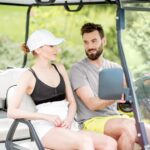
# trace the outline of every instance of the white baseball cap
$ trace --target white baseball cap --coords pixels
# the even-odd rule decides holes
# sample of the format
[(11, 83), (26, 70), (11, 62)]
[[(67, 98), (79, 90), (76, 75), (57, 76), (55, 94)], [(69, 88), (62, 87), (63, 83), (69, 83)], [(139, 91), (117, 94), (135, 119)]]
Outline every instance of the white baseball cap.
[(59, 44), (63, 42), (65, 40), (62, 38), (57, 38), (50, 32), (46, 30), (42, 29), (43, 30), (38, 30), (32, 33), (28, 39), (27, 41), (27, 45), (30, 51), (31, 52), (38, 48), (43, 46), (46, 45), (50, 45), (54, 46)]

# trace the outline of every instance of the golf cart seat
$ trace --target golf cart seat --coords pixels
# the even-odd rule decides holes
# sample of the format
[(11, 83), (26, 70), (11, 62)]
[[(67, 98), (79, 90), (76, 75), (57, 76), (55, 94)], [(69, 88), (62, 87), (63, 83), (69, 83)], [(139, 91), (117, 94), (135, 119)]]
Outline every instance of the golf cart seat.
[(0, 74), (0, 109), (2, 110), (6, 109), (6, 100), (7, 92), (10, 86), (11, 87), (12, 85), (16, 85), (16, 83), (21, 74), (22, 73), (27, 69), (25, 68), (15, 68), (13, 69), (8, 69), (4, 71), (1, 71)]
[[(35, 131), (30, 121), (22, 119), (16, 119), (16, 120), (9, 118), (7, 118), (7, 114), (5, 117), (1, 118), (0, 119), (0, 143), (5, 142), (6, 148), (8, 150), (15, 150), (19, 149), (23, 150), (27, 149), (38, 150), (36, 149), (44, 150), (44, 149), (40, 141), (37, 136)], [(16, 87), (16, 83), (22, 73), (28, 69), (25, 68), (17, 68), (13, 69), (9, 69), (0, 73), (0, 92), (1, 112), (2, 110), (6, 113), (7, 111), (7, 104), (9, 107), (9, 103)], [(27, 95), (25, 95), (23, 99), (20, 107), (22, 108), (20, 109), (25, 109), (29, 111), (36, 111), (35, 106), (31, 97)], [(19, 145), (18, 145), (16, 141), (22, 141), (20, 140), (25, 140), (22, 144), (22, 142), (19, 142)], [(31, 139), (32, 143), (28, 140), (28, 142), (27, 139)], [(27, 145), (26, 142), (27, 141), (28, 143)], [(23, 145), (24, 146), (19, 146), (21, 145)], [(37, 146), (35, 144), (36, 142)]]
[[(10, 127), (13, 121), (13, 119), (7, 118), (7, 114), (5, 113), (7, 113), (6, 102), (7, 92), (10, 86), (15, 85), (17, 80), (21, 74), (21, 73), (25, 71), (27, 69), (18, 68), (14, 68), (16, 69), (9, 69), (5, 71), (2, 71), (0, 74), (0, 136), (1, 134), (0, 138), (0, 142), (4, 142), (6, 139), (6, 137), (8, 130)], [(29, 134), (25, 128), (26, 127), (20, 126), (18, 132), (16, 134), (15, 138), (18, 139), (19, 139), (21, 134), (23, 134), (23, 136), (21, 137), (25, 138), (29, 137)]]

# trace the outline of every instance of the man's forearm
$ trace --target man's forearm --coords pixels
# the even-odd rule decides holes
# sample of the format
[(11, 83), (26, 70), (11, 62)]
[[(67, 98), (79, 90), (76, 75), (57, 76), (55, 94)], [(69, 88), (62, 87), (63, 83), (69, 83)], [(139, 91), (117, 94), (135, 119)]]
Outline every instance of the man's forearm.
[(94, 111), (98, 110), (103, 109), (106, 107), (111, 105), (117, 101), (113, 100), (104, 100), (100, 99), (97, 97), (92, 97), (94, 98), (90, 98), (91, 103), (89, 107), (89, 109)]

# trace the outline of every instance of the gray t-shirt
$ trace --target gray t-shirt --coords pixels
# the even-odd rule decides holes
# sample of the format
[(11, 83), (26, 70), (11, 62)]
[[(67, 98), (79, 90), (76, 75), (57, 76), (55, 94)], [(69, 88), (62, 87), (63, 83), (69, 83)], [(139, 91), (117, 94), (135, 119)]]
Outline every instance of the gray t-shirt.
[[(99, 68), (93, 64), (89, 63), (88, 58), (86, 58), (79, 62), (78, 62), (72, 66), (70, 73), (70, 77), (71, 83), (74, 92), (76, 89), (77, 89), (84, 86), (90, 86), (93, 92), (95, 97), (98, 97), (98, 82), (99, 72), (101, 69), (108, 68), (116, 68), (120, 67), (119, 65), (115, 63), (105, 59), (103, 59), (103, 61), (100, 68)], [(75, 91), (74, 94), (77, 104), (77, 115), (76, 119), (77, 121), (80, 125), (85, 121), (91, 118), (99, 116), (107, 116), (114, 115), (118, 114), (117, 108), (117, 104), (116, 103), (109, 106), (101, 110), (93, 111), (89, 110), (75, 93)]]

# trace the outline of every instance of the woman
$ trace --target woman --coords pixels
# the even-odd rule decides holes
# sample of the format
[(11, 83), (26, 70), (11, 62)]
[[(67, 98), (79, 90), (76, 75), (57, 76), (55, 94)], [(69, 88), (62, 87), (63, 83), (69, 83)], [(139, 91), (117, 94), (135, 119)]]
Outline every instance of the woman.
[[(8, 110), (8, 116), (12, 118), (23, 118), (33, 120), (32, 122), (38, 135), (41, 140), (43, 145), (46, 149), (67, 150), (75, 150), (73, 149), (82, 150), (103, 150), (115, 150), (117, 146), (115, 140), (109, 137), (104, 135), (100, 135), (93, 132), (76, 131), (72, 131), (72, 125), (73, 121), (76, 111), (76, 105), (68, 77), (67, 73), (63, 65), (57, 65), (50, 63), (55, 60), (58, 52), (56, 45), (60, 44), (64, 40), (60, 38), (57, 38), (51, 33), (45, 30), (37, 30), (30, 36), (27, 42), (27, 47), (25, 44), (22, 49), (26, 52), (32, 52), (36, 59), (36, 61), (32, 68), (24, 72), (22, 76), (18, 82), (16, 90), (14, 95), (12, 99), (13, 103), (10, 104)], [(25, 93), (31, 96), (35, 103), (36, 104), (37, 112), (30, 112), (24, 111), (19, 108), (22, 98)]]

